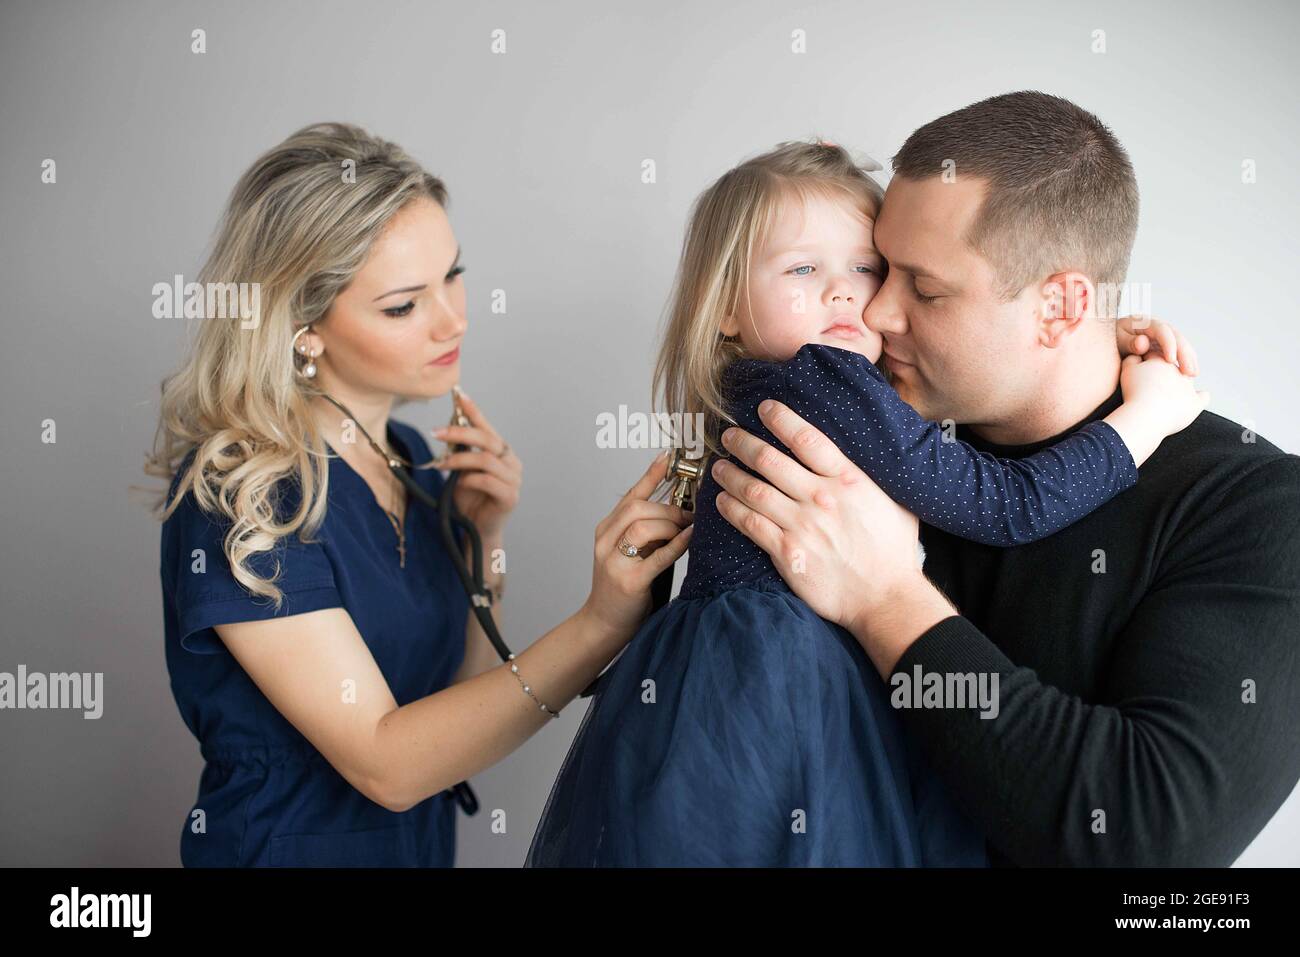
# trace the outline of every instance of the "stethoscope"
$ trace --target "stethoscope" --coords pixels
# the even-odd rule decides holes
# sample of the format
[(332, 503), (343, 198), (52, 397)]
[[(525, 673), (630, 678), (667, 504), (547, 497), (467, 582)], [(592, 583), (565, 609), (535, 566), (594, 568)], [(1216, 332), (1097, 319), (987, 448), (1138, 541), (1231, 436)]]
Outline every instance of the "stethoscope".
[[(372, 448), (384, 458), (390, 470), (405, 487), (413, 499), (438, 513), (441, 539), (469, 599), (470, 609), (503, 662), (509, 662), (514, 656), (500, 634), (490, 610), (495, 596), (484, 581), (481, 538), (475, 526), (457, 507), (453, 495), (462, 472), (454, 469), (443, 485), (439, 499), (435, 498), (417, 483), (406, 468), (434, 468), (433, 463), (417, 466), (382, 448), (343, 404), (323, 392), (321, 396), (341, 410), (361, 431)], [(687, 458), (682, 447), (673, 447), (666, 479), (672, 483), (669, 500), (679, 507), (693, 511), (695, 491), (703, 471), (702, 460)], [(654, 579), (651, 586), (652, 614), (670, 601), (675, 567), (670, 565)], [(468, 816), (478, 812), (479, 802), (468, 782), (460, 782), (443, 793), (454, 798)], [(453, 391), (453, 411), (449, 425), (464, 427), (472, 425), (461, 404), (459, 396)], [(603, 672), (579, 695), (585, 699), (598, 692)], [(447, 443), (451, 452), (469, 451), (470, 446), (459, 443)], [(467, 558), (456, 532), (462, 533), (470, 544), (470, 554)]]

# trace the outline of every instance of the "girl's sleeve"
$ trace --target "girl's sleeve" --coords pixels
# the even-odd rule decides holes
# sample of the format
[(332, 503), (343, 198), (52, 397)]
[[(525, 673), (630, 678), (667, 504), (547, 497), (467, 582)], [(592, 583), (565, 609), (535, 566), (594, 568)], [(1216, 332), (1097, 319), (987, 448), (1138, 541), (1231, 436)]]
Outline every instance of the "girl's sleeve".
[(271, 551), (253, 556), (247, 563), (260, 577), (274, 576), (278, 565), (279, 575), (276, 585), (283, 591), (283, 603), (277, 612), (270, 598), (252, 594), (232, 575), (224, 548), (224, 538), (231, 525), (228, 519), (206, 513), (198, 507), (191, 492), (164, 524), (163, 531), (164, 581), (175, 603), (179, 638), (182, 648), (195, 654), (218, 654), (227, 651), (212, 626), (223, 624), (286, 617), (324, 608), (343, 606), (331, 562), (321, 542), (303, 543), (295, 534), (279, 541)]
[(1106, 421), (1092, 421), (1057, 444), (1021, 459), (999, 458), (945, 434), (940, 426), (923, 418), (901, 398), (871, 361), (860, 354), (820, 344), (808, 344), (784, 365), (785, 404), (822, 431), (891, 497), (928, 524), (968, 540), (996, 546), (1012, 546), (1036, 541), (1067, 527), (1136, 483), (1139, 474), (1134, 459), (1118, 433)]

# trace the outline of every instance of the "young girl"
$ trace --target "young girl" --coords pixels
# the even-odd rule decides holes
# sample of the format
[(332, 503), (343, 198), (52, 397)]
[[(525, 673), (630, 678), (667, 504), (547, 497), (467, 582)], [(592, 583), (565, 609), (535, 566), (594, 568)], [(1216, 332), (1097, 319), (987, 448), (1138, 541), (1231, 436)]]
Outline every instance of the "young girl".
[[(985, 865), (984, 839), (956, 809), (903, 731), (884, 684), (851, 634), (814, 614), (783, 582), (767, 555), (717, 514), (717, 486), (706, 467), (697, 502), (688, 575), (677, 598), (650, 618), (601, 682), (554, 787), (525, 863), (530, 866)], [(725, 423), (735, 423), (787, 452), (760, 421), (755, 408), (764, 397), (779, 399), (826, 434), (891, 496), (932, 526), (989, 545), (1010, 546), (1039, 540), (1074, 522), (1136, 482), (1137, 468), (1164, 436), (1185, 426), (1153, 371), (1124, 367), (1125, 405), (1046, 450), (1019, 460), (998, 459), (948, 437), (904, 402), (875, 367), (882, 341), (862, 323), (863, 308), (882, 282), (883, 264), (870, 239), (881, 190), (839, 146), (787, 143), (728, 172), (701, 196), (693, 212), (656, 379), (669, 408), (704, 413), (706, 444), (714, 455)]]

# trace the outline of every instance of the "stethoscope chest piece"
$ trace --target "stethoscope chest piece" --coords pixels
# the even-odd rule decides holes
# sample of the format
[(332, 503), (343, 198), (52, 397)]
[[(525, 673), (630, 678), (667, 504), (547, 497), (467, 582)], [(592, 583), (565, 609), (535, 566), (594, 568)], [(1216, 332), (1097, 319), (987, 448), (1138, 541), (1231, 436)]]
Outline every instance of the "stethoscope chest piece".
[(695, 495), (703, 470), (703, 458), (688, 458), (683, 448), (679, 446), (673, 448), (668, 465), (667, 478), (672, 484), (669, 501), (674, 505), (690, 511), (695, 510)]

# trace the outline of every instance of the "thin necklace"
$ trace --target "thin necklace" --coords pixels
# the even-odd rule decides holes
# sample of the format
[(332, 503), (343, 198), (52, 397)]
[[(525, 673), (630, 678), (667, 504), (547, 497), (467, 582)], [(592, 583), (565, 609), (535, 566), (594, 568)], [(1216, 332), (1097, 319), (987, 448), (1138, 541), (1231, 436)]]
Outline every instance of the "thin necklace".
[[(329, 401), (342, 411), (361, 431), (371, 446), (390, 466), (390, 475), (392, 466), (402, 466), (407, 464), (404, 459), (395, 452), (389, 452), (382, 448), (347, 408), (327, 394), (321, 393), (321, 396)], [(391, 523), (397, 536), (397, 548), (399, 556), (399, 567), (405, 568), (406, 542), (403, 521), (399, 519), (395, 511), (390, 511), (381, 505), (380, 507)], [(400, 481), (393, 474), (392, 477), (398, 486), (394, 501), (394, 506), (401, 497)]]
[(395, 509), (397, 502), (401, 497), (400, 482), (393, 478), (398, 487), (395, 491), (394, 503), (395, 507), (393, 511), (384, 510), (393, 526), (398, 538), (399, 567), (404, 568), (406, 553), (405, 533), (402, 521), (398, 516)]

